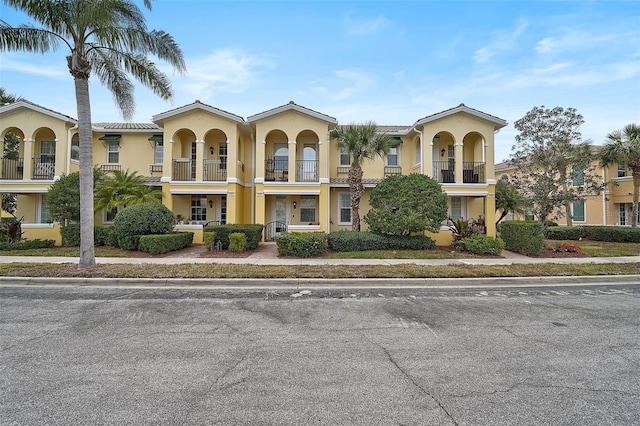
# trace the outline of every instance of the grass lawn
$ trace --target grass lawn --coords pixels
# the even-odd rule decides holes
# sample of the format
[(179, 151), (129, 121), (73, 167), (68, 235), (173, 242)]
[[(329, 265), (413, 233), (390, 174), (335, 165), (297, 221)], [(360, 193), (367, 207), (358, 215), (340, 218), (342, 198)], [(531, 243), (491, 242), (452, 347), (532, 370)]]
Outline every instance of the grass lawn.
[(629, 256), (636, 256), (640, 255), (640, 243), (604, 242), (600, 241), (582, 240), (578, 241), (572, 240), (562, 240), (558, 241), (554, 240), (547, 240), (547, 246), (553, 247), (566, 243), (579, 246), (582, 252), (586, 253), (591, 257), (606, 257)]

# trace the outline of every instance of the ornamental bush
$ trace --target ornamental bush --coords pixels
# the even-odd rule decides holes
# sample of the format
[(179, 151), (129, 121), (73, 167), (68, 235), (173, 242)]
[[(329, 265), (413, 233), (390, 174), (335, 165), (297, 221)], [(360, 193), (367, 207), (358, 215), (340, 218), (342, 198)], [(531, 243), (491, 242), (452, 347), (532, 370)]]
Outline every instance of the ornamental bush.
[(286, 232), (275, 237), (279, 255), (300, 257), (307, 258), (319, 255), (327, 251), (328, 247), (327, 238), (327, 234), (323, 232), (311, 232), (307, 233), (297, 232)]
[(381, 235), (370, 232), (346, 231), (331, 232), (328, 236), (328, 241), (329, 247), (333, 250), (341, 252), (381, 250), (430, 250), (436, 247), (434, 240), (424, 235), (406, 236)]
[[(117, 239), (113, 240), (114, 228), (109, 226), (94, 226), (94, 242), (95, 246), (103, 246), (108, 245), (117, 247)], [(62, 245), (69, 247), (80, 247), (80, 225), (68, 225), (60, 227), (60, 231), (62, 238)]]
[(166, 234), (171, 232), (173, 228), (175, 219), (173, 213), (165, 206), (159, 203), (153, 202), (130, 206), (123, 209), (115, 217), (113, 226), (117, 234), (118, 246), (126, 250), (137, 250), (139, 243), (139, 236), (144, 235), (149, 235)]
[(220, 240), (223, 249), (228, 249), (230, 244), (229, 235), (233, 233), (241, 233), (246, 236), (247, 240), (246, 250), (253, 250), (257, 248), (262, 238), (262, 233), (264, 226), (261, 224), (227, 224), (223, 225), (207, 226), (204, 230), (204, 232), (215, 232), (215, 236), (214, 245)]
[(32, 240), (25, 240), (18, 242), (11, 243), (7, 242), (0, 242), (0, 250), (26, 250), (46, 248), (52, 248), (55, 244), (55, 240), (50, 240), (34, 239)]
[(475, 254), (479, 254), (500, 255), (505, 245), (504, 241), (500, 238), (494, 238), (490, 236), (482, 235), (475, 235), (458, 240), (457, 247)]
[(176, 232), (171, 234), (147, 235), (139, 236), (139, 250), (156, 255), (182, 249), (191, 245), (193, 241), (194, 233), (192, 232)]
[(234, 252), (241, 253), (246, 250), (247, 242), (247, 238), (245, 234), (236, 232), (229, 235), (230, 245), (230, 250)]
[(540, 253), (545, 247), (542, 226), (539, 222), (506, 221), (501, 223), (500, 232), (500, 236), (505, 244), (505, 249), (527, 255)]

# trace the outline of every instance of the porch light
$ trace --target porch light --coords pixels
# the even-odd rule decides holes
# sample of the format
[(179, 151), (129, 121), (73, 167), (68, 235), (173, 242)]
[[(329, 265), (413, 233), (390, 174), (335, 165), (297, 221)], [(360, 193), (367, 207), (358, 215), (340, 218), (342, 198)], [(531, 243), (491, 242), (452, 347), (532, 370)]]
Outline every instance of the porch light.
[(293, 201), (293, 209), (296, 209), (297, 205), (297, 202), (295, 201)]
[(446, 152), (445, 149), (442, 149), (441, 152), (441, 157), (444, 157)]
[(211, 155), (215, 154), (214, 153), (214, 147), (212, 146), (210, 146), (209, 150)]
[(212, 208), (213, 208), (213, 201), (211, 200), (209, 200), (209, 207)]

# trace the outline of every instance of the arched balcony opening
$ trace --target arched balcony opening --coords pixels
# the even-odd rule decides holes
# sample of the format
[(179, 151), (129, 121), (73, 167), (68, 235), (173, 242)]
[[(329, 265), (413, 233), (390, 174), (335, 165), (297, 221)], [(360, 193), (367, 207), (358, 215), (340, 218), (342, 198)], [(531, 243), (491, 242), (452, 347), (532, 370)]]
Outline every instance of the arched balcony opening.
[(3, 139), (3, 151), (0, 166), (1, 167), (0, 174), (1, 179), (6, 180), (21, 180), (24, 176), (24, 157), (25, 153), (24, 148), (24, 134), (20, 129), (14, 128), (9, 128), (4, 132)]
[(197, 158), (196, 151), (197, 153), (196, 137), (193, 131), (187, 129), (183, 129), (176, 132), (172, 139), (173, 143), (172, 152), (172, 179), (178, 181), (192, 181), (196, 179)]
[(319, 139), (316, 133), (309, 130), (305, 130), (298, 135), (296, 142), (296, 182), (319, 182)]
[(486, 183), (486, 175), (485, 171), (486, 167), (485, 156), (485, 146), (484, 139), (480, 133), (473, 132), (466, 135), (463, 139), (463, 183)]

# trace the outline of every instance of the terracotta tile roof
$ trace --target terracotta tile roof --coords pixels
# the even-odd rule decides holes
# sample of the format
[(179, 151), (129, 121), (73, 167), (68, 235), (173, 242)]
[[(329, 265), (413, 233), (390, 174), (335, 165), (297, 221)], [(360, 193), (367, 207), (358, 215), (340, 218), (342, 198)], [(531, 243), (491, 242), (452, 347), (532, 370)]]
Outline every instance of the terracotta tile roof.
[(101, 122), (99, 123), (91, 123), (94, 130), (98, 129), (113, 130), (139, 130), (162, 131), (163, 129), (157, 125), (153, 123), (111, 123)]
[[(379, 184), (382, 180), (381, 178), (364, 178), (362, 179), (363, 185), (375, 185)], [(330, 184), (348, 185), (348, 178), (331, 178), (330, 180)]]
[(156, 183), (160, 184), (160, 177), (141, 176), (139, 176), (141, 181), (144, 183)]

